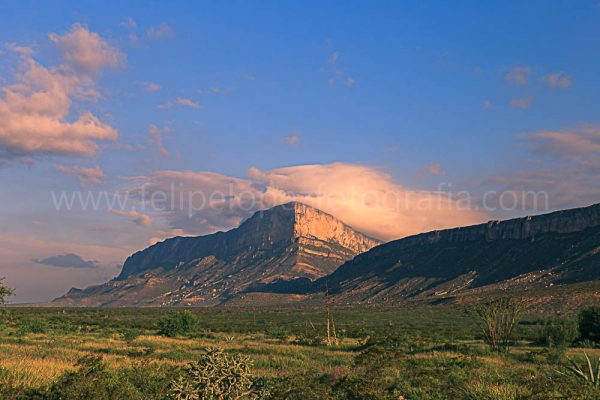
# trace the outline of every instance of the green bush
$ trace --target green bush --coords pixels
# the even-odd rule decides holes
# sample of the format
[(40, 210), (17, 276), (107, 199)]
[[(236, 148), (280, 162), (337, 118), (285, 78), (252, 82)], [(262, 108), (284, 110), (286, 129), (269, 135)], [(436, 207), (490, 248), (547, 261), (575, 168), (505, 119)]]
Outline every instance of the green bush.
[(87, 356), (80, 359), (77, 363), (77, 370), (64, 373), (37, 397), (33, 396), (26, 398), (50, 400), (118, 400), (122, 399), (139, 400), (164, 399), (168, 392), (169, 384), (175, 375), (173, 367), (167, 367), (154, 364), (143, 364), (139, 363), (130, 368), (112, 369), (107, 366), (100, 356)]
[(31, 333), (46, 333), (46, 324), (43, 320), (36, 318), (23, 318), (18, 320), (16, 324), (17, 328), (17, 332), (19, 335), (23, 335)]
[(200, 400), (233, 399), (247, 399), (264, 398), (266, 394), (264, 389), (258, 387), (256, 378), (252, 374), (250, 369), (251, 363), (247, 357), (236, 355), (227, 355), (221, 349), (209, 348), (205, 354), (201, 356), (199, 360), (185, 366), (182, 374), (171, 383), (170, 398), (176, 400), (183, 400), (196, 399)]
[(562, 348), (570, 346), (577, 338), (579, 333), (577, 321), (563, 318), (553, 318), (545, 321), (540, 333), (540, 342), (549, 347), (553, 347)]
[(143, 332), (139, 329), (133, 328), (126, 328), (121, 331), (122, 336), (123, 334), (123, 339), (127, 342), (131, 342), (138, 338), (142, 333)]
[(189, 311), (186, 310), (177, 312), (164, 317), (158, 321), (159, 334), (168, 337), (172, 337), (184, 335), (188, 335), (194, 328), (197, 325), (198, 321), (197, 317)]
[(582, 310), (579, 314), (579, 331), (582, 339), (585, 339), (597, 342), (600, 341), (600, 306), (593, 306)]
[(50, 400), (68, 399), (73, 400), (96, 399), (101, 400), (106, 399), (127, 398), (132, 397), (129, 389), (124, 382), (119, 382), (111, 372), (103, 361), (101, 356), (86, 356), (78, 360), (76, 365), (79, 369), (64, 374), (56, 381), (54, 382), (45, 394), (43, 398)]

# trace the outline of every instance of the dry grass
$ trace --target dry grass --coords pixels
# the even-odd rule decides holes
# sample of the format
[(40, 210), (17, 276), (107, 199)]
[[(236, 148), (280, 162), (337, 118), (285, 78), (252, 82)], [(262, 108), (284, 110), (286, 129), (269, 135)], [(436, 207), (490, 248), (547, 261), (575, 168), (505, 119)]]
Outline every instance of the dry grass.
[(267, 339), (260, 335), (217, 336), (213, 338), (180, 339), (149, 335), (141, 336), (130, 342), (125, 341), (120, 335), (114, 335), (108, 338), (98, 334), (79, 334), (75, 333), (52, 337), (37, 334), (18, 337), (5, 337), (0, 343), (0, 368), (4, 369), (12, 382), (19, 383), (29, 387), (34, 387), (49, 383), (68, 370), (73, 370), (78, 359), (86, 355), (101, 354), (110, 367), (130, 366), (137, 361), (154, 362), (160, 365), (181, 365), (194, 360), (208, 347), (219, 347), (227, 351), (248, 355), (254, 362), (256, 372), (264, 376), (277, 376), (283, 373), (308, 371), (332, 371), (341, 366), (350, 366), (354, 355), (343, 349), (301, 346), (282, 341)]

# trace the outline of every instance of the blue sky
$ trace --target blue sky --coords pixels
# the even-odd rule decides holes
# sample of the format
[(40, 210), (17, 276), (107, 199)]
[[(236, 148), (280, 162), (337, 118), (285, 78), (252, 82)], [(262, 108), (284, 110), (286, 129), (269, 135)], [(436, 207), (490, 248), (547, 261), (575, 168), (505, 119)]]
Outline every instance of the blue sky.
[[(56, 210), (50, 193), (84, 191), (115, 193), (131, 189), (142, 180), (156, 189), (174, 182), (187, 189), (219, 190), (234, 180), (236, 194), (244, 189), (275, 195), (262, 206), (292, 199), (330, 198), (332, 190), (386, 193), (437, 189), (440, 183), (452, 192), (467, 190), (475, 200), (470, 215), (451, 210), (434, 218), (408, 204), (402, 211), (381, 204), (374, 210), (350, 200), (339, 207), (321, 207), (358, 228), (388, 240), (419, 231), (589, 204), (598, 198), (598, 151), (600, 144), (600, 78), (600, 7), (598, 1), (458, 2), (271, 2), (265, 1), (120, 3), (116, 2), (21, 2), (5, 3), (0, 20), (0, 114), (13, 128), (0, 129), (0, 221), (4, 229), (0, 236), (1, 272), (17, 289), (17, 301), (47, 300), (73, 286), (97, 283), (114, 276), (127, 253), (174, 234), (200, 234), (233, 227), (259, 205), (240, 211), (199, 211), (193, 215), (167, 210), (139, 209), (139, 200), (116, 212), (105, 206), (97, 210)], [(64, 89), (69, 111), (53, 115), (63, 127), (33, 135), (16, 122), (33, 116), (8, 100), (6, 87), (31, 100), (32, 80), (19, 78), (31, 60), (70, 83)], [(480, 209), (483, 191), (547, 191), (550, 201), (542, 210), (526, 202), (503, 210)], [(86, 140), (81, 144), (98, 146), (94, 151), (57, 149), (56, 143), (69, 146), (68, 125), (87, 113), (96, 117), (108, 136)], [(73, 253), (95, 268), (60, 268), (31, 261)], [(77, 58), (86, 50), (102, 52), (100, 58)], [(95, 96), (76, 92), (93, 88)], [(51, 134), (55, 144), (43, 144)], [(20, 82), (27, 88), (10, 86)]]

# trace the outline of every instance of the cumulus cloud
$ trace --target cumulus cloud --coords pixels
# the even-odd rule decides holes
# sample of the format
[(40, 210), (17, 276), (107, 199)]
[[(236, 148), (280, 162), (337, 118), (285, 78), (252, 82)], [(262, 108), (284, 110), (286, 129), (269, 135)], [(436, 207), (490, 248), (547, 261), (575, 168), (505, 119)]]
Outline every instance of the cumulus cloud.
[(34, 259), (33, 261), (39, 264), (56, 267), (63, 268), (95, 268), (99, 262), (95, 261), (87, 261), (78, 255), (73, 253), (67, 253), (69, 254), (59, 255), (53, 256), (42, 259)]
[(513, 99), (509, 101), (509, 107), (514, 108), (525, 109), (529, 107), (533, 102), (533, 96), (530, 96), (526, 97)]
[(323, 165), (306, 165), (264, 171), (256, 168), (249, 168), (247, 178), (237, 178), (209, 172), (157, 171), (151, 176), (136, 178), (137, 197), (144, 200), (144, 207), (166, 221), (170, 229), (180, 229), (189, 234), (205, 234), (234, 227), (256, 211), (292, 201), (298, 201), (311, 205), (335, 216), (357, 229), (383, 239), (391, 239), (429, 230), (463, 225), (485, 220), (485, 215), (470, 210), (447, 194), (412, 190), (394, 182), (389, 175), (377, 169), (362, 165), (338, 163)]
[(199, 103), (195, 102), (191, 99), (187, 98), (177, 98), (175, 102), (176, 102), (176, 104), (188, 107), (195, 109), (197, 109), (201, 108), (201, 105)]
[(75, 177), (78, 181), (82, 187), (92, 187), (90, 186), (101, 184), (103, 179), (105, 175), (103, 171), (99, 166), (93, 167), (65, 166), (66, 165), (56, 165), (55, 169), (59, 172), (71, 175)]
[(170, 25), (164, 22), (163, 22), (156, 26), (150, 27), (147, 31), (148, 37), (152, 39), (159, 39), (166, 38), (174, 36), (174, 32)]
[(73, 116), (73, 101), (82, 100), (94, 101), (100, 96), (95, 87), (91, 72), (99, 72), (98, 68), (113, 65), (108, 56), (89, 56), (79, 37), (91, 38), (93, 53), (94, 47), (102, 54), (103, 43), (99, 36), (76, 24), (72, 31), (64, 36), (52, 35), (53, 40), (64, 49), (65, 63), (52, 67), (44, 67), (36, 61), (27, 53), (20, 52), (19, 69), (14, 83), (0, 87), (0, 156), (20, 156), (42, 154), (91, 156), (97, 153), (100, 141), (114, 141), (119, 137), (116, 130), (88, 111), (82, 110), (78, 116)]
[(521, 85), (527, 84), (532, 71), (530, 67), (514, 67), (505, 77), (505, 81)]
[(85, 27), (77, 23), (74, 24), (69, 32), (63, 35), (59, 35), (55, 33), (50, 33), (49, 37), (55, 44), (62, 53), (65, 60), (77, 68), (87, 72), (97, 73), (105, 68), (115, 68), (121, 65), (125, 60), (125, 56), (121, 51), (116, 48), (112, 47), (96, 33), (90, 31)]
[(554, 72), (545, 75), (541, 79), (543, 83), (552, 88), (567, 89), (572, 86), (572, 78), (566, 74), (562, 72)]

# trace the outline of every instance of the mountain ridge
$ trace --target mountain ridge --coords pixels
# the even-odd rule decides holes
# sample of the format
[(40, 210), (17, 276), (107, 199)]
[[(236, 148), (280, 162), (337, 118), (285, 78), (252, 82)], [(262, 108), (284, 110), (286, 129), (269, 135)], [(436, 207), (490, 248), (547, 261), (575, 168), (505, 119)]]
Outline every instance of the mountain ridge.
[(423, 233), (389, 242), (375, 247), (340, 266), (335, 272), (308, 285), (308, 291), (324, 290), (325, 285), (343, 301), (360, 302), (384, 301), (403, 298), (435, 299), (496, 291), (525, 290), (600, 280), (600, 203), (589, 206), (502, 221), (491, 221), (482, 224)]
[(250, 286), (278, 279), (285, 280), (303, 278), (314, 280), (333, 272), (339, 265), (381, 242), (355, 230), (329, 214), (302, 203), (292, 202), (255, 213), (232, 230), (196, 237), (175, 237), (155, 244), (128, 257), (120, 274), (112, 281), (91, 288), (72, 290), (54, 302), (111, 305), (142, 304), (172, 305), (182, 303), (215, 305)]

